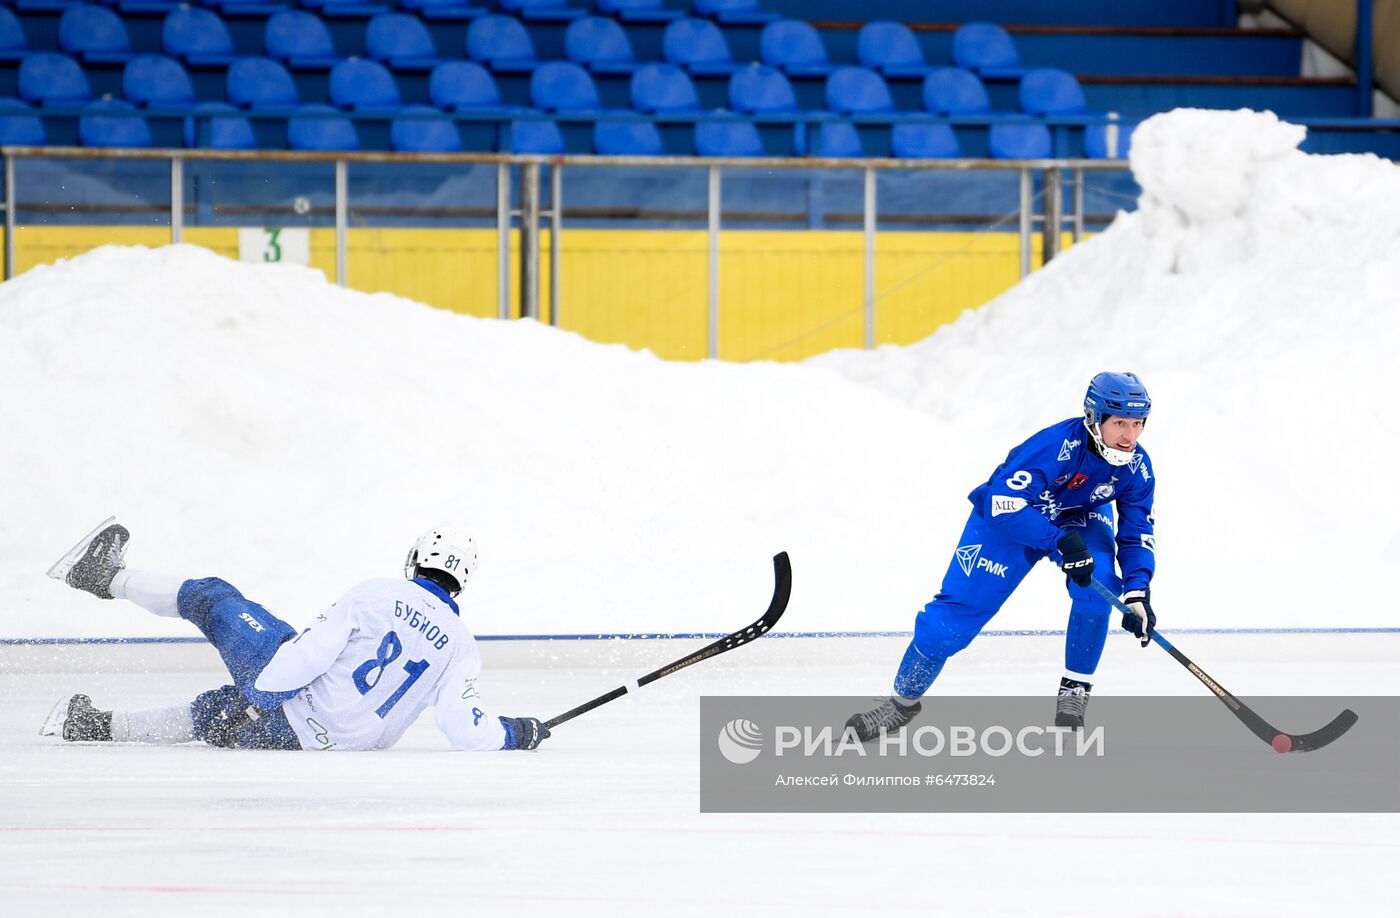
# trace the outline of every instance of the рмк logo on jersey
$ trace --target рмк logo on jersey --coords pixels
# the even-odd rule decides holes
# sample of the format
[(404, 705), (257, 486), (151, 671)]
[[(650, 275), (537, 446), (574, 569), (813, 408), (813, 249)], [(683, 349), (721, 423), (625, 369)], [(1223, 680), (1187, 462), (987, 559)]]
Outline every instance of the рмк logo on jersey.
[(979, 555), (983, 546), (980, 543), (958, 547), (954, 556), (966, 575), (970, 577), (975, 570), (980, 569), (999, 577), (1005, 578), (1007, 569), (1005, 564), (992, 561)]

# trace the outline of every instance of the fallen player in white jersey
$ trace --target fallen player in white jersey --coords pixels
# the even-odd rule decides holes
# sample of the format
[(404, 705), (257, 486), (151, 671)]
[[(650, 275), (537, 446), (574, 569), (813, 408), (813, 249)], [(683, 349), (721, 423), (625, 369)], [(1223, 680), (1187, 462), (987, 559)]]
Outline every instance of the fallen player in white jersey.
[(433, 530), (420, 537), (407, 556), (404, 579), (374, 579), (356, 585), (317, 617), (301, 634), (219, 578), (182, 580), (168, 575), (127, 569), (123, 562), (129, 531), (109, 518), (49, 569), (49, 576), (103, 599), (124, 598), (158, 615), (185, 618), (197, 627), (220, 653), (234, 683), (199, 695), (191, 704), (145, 711), (98, 711), (82, 693), (57, 703), (41, 732), (72, 741), (118, 741), (169, 744), (199, 740), (226, 748), (341, 750), (383, 749), (392, 746), (427, 707), (433, 707), (437, 725), (458, 750), (535, 749), (551, 732), (536, 718), (493, 717), (487, 713), (478, 684), (481, 662), (474, 637), (460, 619), (456, 598), (475, 571), (478, 556), (472, 539)]

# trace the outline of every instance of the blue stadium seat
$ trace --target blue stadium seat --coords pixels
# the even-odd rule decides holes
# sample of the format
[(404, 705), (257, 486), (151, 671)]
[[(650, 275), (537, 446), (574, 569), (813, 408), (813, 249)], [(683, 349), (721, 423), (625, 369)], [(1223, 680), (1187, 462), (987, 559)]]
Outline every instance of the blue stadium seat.
[(175, 59), (161, 55), (139, 55), (127, 63), (123, 71), (122, 84), (123, 97), (134, 104), (152, 106), (176, 106), (193, 105), (196, 100), (193, 84), (184, 67)]
[(264, 29), (264, 49), (267, 56), (282, 61), (294, 69), (328, 69), (340, 59), (329, 30), (325, 23), (314, 14), (303, 10), (284, 9), (271, 15), (267, 20)]
[(922, 50), (913, 32), (903, 23), (891, 21), (871, 21), (862, 27), (857, 36), (857, 60), (860, 65), (882, 72), (886, 77), (922, 77), (931, 72)]
[(816, 140), (810, 147), (811, 155), (821, 158), (845, 158), (860, 157), (864, 155), (863, 147), (856, 127), (850, 123), (835, 122), (817, 124)]
[(31, 107), (26, 103), (17, 99), (0, 98), (0, 145), (33, 146), (45, 145), (48, 140), (41, 120)]
[(127, 101), (108, 98), (92, 102), (85, 107), (79, 119), (78, 130), (79, 143), (83, 146), (96, 147), (146, 148), (152, 146), (152, 137), (144, 117), (133, 117), (138, 110)]
[(1085, 128), (1084, 151), (1086, 158), (1099, 159), (1126, 159), (1130, 153), (1132, 136), (1136, 126), (1134, 122), (1116, 122), (1108, 125), (1091, 125)]
[(557, 124), (551, 121), (517, 121), (511, 123), (508, 140), (504, 152), (547, 155), (562, 154), (566, 152), (562, 135)]
[(724, 24), (753, 24), (770, 22), (778, 18), (778, 14), (765, 11), (760, 7), (760, 0), (693, 0), (692, 11), (694, 15), (715, 19)]
[(390, 145), (394, 151), (417, 153), (441, 153), (460, 152), (463, 148), (461, 137), (455, 124), (450, 120), (441, 116), (441, 112), (433, 106), (416, 105), (405, 108), (401, 115), (418, 117), (396, 117), (392, 122), (390, 132)]
[(196, 115), (193, 119), (192, 135), (186, 138), (187, 145), (202, 148), (239, 150), (257, 148), (256, 138), (250, 120), (232, 105), (222, 102), (204, 102), (195, 106)]
[(416, 11), (420, 17), (433, 21), (466, 21), (484, 14), (485, 10), (472, 5), (472, 0), (399, 0), (399, 6), (405, 9)]
[(764, 64), (781, 69), (792, 76), (826, 76), (831, 70), (831, 64), (826, 50), (816, 29), (805, 21), (785, 19), (771, 22), (763, 28), (760, 37), (760, 57)]
[(593, 137), (593, 149), (596, 154), (605, 155), (659, 156), (664, 154), (664, 146), (656, 124), (640, 121), (611, 121), (605, 120), (595, 123)]
[(1026, 159), (1049, 158), (1052, 153), (1052, 138), (1049, 128), (1042, 124), (993, 124), (989, 131), (989, 149), (991, 157), (995, 159)]
[(191, 64), (202, 66), (227, 66), (237, 58), (229, 31), (220, 17), (209, 10), (183, 6), (165, 16), (162, 29), (162, 47), (165, 54), (182, 59)]
[(86, 76), (79, 64), (69, 56), (58, 52), (36, 51), (31, 53), (20, 62), (17, 79), (17, 95), (26, 101), (43, 105), (69, 105), (85, 103), (91, 99), (91, 90)]
[(336, 106), (360, 111), (371, 110), (390, 110), (402, 108), (402, 101), (397, 84), (392, 74), (382, 63), (368, 59), (352, 57), (335, 64), (330, 73), (328, 93), (331, 103)]
[(498, 88), (491, 74), (481, 65), (467, 61), (449, 61), (438, 64), (429, 75), (429, 96), (432, 104), (442, 109), (459, 111), (497, 109), (502, 107)]
[(669, 22), (681, 18), (685, 15), (682, 11), (668, 8), (664, 5), (664, 0), (595, 0), (595, 7), (599, 13), (617, 18), (624, 22), (651, 23)]
[(975, 74), (970, 71), (954, 67), (942, 67), (933, 69), (924, 80), (922, 96), (924, 108), (931, 113), (956, 115), (989, 113), (993, 110), (985, 87)]
[(826, 102), (828, 110), (845, 114), (887, 113), (896, 111), (888, 86), (880, 75), (869, 68), (852, 66), (837, 68), (826, 81)]
[(891, 133), (891, 154), (897, 158), (957, 158), (961, 155), (959, 143), (952, 127), (946, 124), (903, 123), (893, 125)]
[(471, 22), (466, 33), (466, 50), (468, 58), (485, 64), (493, 70), (500, 72), (531, 72), (539, 63), (533, 43), (528, 33), (519, 21), (511, 17), (492, 14), (480, 17)]
[(953, 39), (953, 57), (957, 66), (975, 71), (984, 78), (1003, 79), (1018, 79), (1024, 74), (1025, 68), (1021, 66), (1015, 46), (1009, 34), (1001, 27), (992, 23), (974, 22), (962, 25), (955, 31)]
[(1020, 108), (1028, 114), (1051, 116), (1081, 114), (1089, 110), (1084, 93), (1074, 76), (1065, 71), (1053, 68), (1038, 68), (1030, 71), (1022, 78), (1019, 89)]
[(670, 23), (663, 32), (663, 58), (667, 62), (684, 67), (694, 75), (728, 75), (737, 67), (723, 34), (715, 23), (708, 20), (693, 18), (685, 18)]
[(124, 22), (118, 14), (102, 6), (84, 4), (67, 9), (59, 19), (59, 47), (62, 51), (91, 63), (124, 63), (133, 56), (131, 41)]
[(18, 61), (27, 53), (28, 48), (27, 37), (20, 21), (14, 12), (6, 7), (0, 6), (0, 62)]
[(300, 107), (288, 120), (288, 147), (293, 150), (318, 151), (351, 151), (361, 149), (354, 123), (329, 105), (312, 104)]
[(528, 21), (559, 22), (573, 20), (586, 14), (584, 10), (567, 6), (566, 0), (497, 0), (499, 7), (503, 10), (515, 14)]
[(591, 16), (575, 20), (566, 29), (564, 38), (565, 56), (569, 60), (587, 67), (595, 73), (610, 74), (631, 74), (640, 66), (625, 32), (617, 22), (609, 18)]
[(632, 108), (644, 112), (679, 112), (698, 111), (700, 107), (697, 92), (688, 74), (679, 67), (672, 64), (653, 63), (644, 65), (634, 73), (630, 83), (630, 103)]
[(694, 130), (694, 146), (696, 155), (705, 156), (738, 157), (763, 156), (765, 152), (756, 126), (752, 122), (736, 121), (701, 121), (696, 123)]
[[(226, 14), (252, 18), (265, 19), (286, 7), (286, 0), (201, 0), (203, 5), (215, 8)], [(119, 0), (124, 13), (129, 10), (128, 3), (139, 3), (149, 11), (150, 0)], [(112, 2), (112, 0), (100, 0), (100, 2)]]
[(402, 13), (382, 13), (370, 19), (365, 31), (365, 49), (368, 57), (387, 62), (396, 70), (429, 70), (439, 62), (438, 53), (427, 27), (415, 16)]
[(530, 96), (533, 107), (545, 111), (598, 111), (603, 107), (596, 87), (589, 73), (577, 64), (561, 61), (550, 61), (541, 64), (532, 74), (530, 82)]
[(319, 10), (321, 16), (326, 19), (367, 19), (386, 10), (388, 5), (384, 0), (300, 0), (301, 5)]
[(282, 64), (269, 58), (261, 57), (238, 58), (228, 69), (226, 77), (226, 94), (229, 101), (240, 107), (273, 108), (287, 108), (296, 106), (299, 102), (299, 94), (291, 76)]
[(798, 106), (794, 91), (786, 76), (781, 71), (767, 65), (752, 64), (734, 72), (730, 79), (728, 95), (730, 109), (742, 113), (764, 113), (798, 111)]

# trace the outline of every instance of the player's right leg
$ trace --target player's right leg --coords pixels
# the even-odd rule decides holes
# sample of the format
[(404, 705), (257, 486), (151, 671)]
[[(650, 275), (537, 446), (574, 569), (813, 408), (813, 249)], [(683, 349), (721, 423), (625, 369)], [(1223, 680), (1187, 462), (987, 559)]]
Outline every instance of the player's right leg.
[(919, 699), (927, 692), (950, 656), (966, 647), (1002, 606), (1042, 554), (999, 536), (974, 513), (970, 516), (936, 597), (916, 616), (914, 636), (903, 657), (896, 674), (891, 697), (875, 709), (853, 715), (846, 724), (864, 742), (882, 733), (896, 730), (910, 722), (921, 710)]

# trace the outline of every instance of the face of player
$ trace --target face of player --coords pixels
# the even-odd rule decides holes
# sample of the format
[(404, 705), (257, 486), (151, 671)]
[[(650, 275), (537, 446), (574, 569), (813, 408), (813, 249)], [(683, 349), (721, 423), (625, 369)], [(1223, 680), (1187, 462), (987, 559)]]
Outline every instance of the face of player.
[(1110, 415), (1100, 424), (1100, 434), (1105, 445), (1110, 448), (1128, 452), (1132, 452), (1145, 424), (1145, 420), (1140, 418), (1128, 418)]

